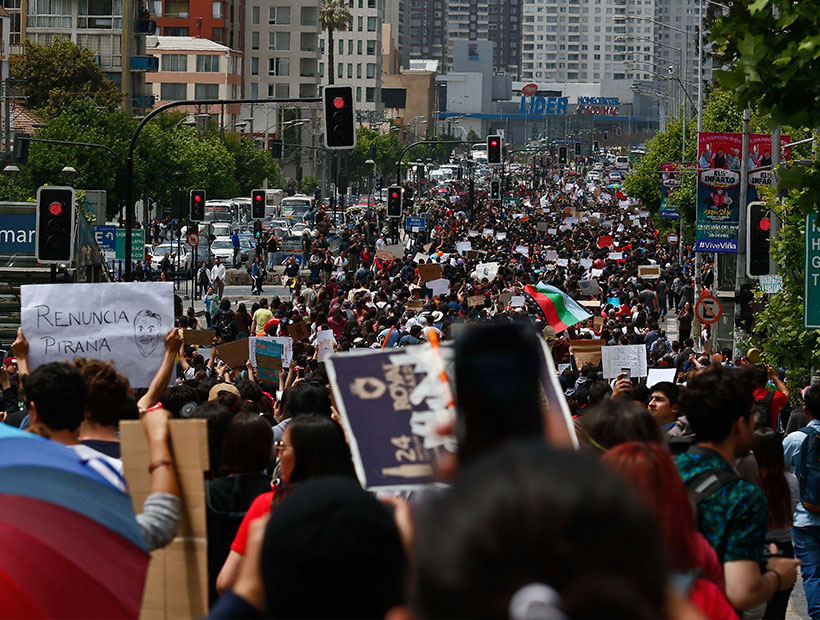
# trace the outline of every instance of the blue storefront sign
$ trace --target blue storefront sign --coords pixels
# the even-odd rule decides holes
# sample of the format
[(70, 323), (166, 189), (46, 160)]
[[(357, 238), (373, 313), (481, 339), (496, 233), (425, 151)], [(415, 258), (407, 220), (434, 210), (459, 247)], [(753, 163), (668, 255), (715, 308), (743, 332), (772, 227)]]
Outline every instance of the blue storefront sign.
[(405, 221), (405, 226), (406, 230), (413, 230), (424, 231), (426, 228), (426, 218), (422, 217), (407, 217)]
[(32, 213), (31, 215), (0, 215), (0, 254), (11, 254), (20, 253), (33, 255), (35, 251), (35, 233), (36, 217)]
[(530, 97), (529, 105), (527, 105), (527, 97), (521, 95), (520, 102), (519, 113), (531, 116), (562, 115), (567, 115), (568, 97), (542, 97), (538, 96)]

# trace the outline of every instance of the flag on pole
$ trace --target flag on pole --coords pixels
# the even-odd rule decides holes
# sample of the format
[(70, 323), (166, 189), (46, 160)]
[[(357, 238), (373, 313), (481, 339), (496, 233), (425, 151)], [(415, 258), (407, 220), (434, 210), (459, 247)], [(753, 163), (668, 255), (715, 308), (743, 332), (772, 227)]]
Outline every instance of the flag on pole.
[(570, 297), (558, 288), (539, 282), (536, 286), (528, 285), (524, 287), (523, 291), (541, 310), (547, 323), (555, 329), (556, 333), (560, 332), (580, 322), (588, 319), (592, 316)]

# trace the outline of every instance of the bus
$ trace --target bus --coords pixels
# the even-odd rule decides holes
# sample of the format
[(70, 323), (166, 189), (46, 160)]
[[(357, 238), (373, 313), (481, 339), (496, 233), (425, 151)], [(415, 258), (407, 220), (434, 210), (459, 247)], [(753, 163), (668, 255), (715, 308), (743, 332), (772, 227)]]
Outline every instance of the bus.
[(629, 163), (630, 167), (635, 167), (644, 156), (646, 153), (646, 151), (642, 149), (634, 149), (629, 151)]
[(281, 216), (287, 218), (295, 222), (302, 222), (305, 214), (312, 210), (314, 198), (303, 194), (298, 194), (282, 198), (281, 203)]

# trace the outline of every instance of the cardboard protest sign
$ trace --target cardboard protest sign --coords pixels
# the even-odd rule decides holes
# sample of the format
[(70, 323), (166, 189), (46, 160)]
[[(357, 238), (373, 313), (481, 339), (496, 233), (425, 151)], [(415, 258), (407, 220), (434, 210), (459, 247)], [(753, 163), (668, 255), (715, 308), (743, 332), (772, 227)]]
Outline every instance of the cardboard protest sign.
[(547, 229), (546, 229), (548, 234), (551, 235), (556, 235), (558, 231), (556, 228), (549, 228)]
[(588, 269), (592, 267), (593, 263), (592, 259), (586, 258), (582, 258), (578, 261), (583, 268)]
[(468, 306), (470, 307), (483, 306), (485, 302), (485, 297), (482, 295), (478, 295), (476, 296), (471, 296), (467, 297)]
[(548, 250), (545, 252), (545, 256), (546, 260), (551, 261), (557, 261), (558, 259), (558, 255), (557, 250), (552, 249), (554, 250)]
[(593, 327), (596, 332), (600, 332), (604, 325), (604, 319), (601, 315), (597, 315), (593, 317)]
[(415, 311), (423, 309), (424, 301), (420, 299), (408, 301), (407, 308)]
[(322, 330), (317, 333), (317, 339), (316, 343), (318, 351), (318, 362), (324, 362), (333, 352), (336, 341), (332, 330)]
[(602, 339), (598, 340), (578, 339), (576, 340), (570, 340), (569, 343), (572, 350), (572, 354), (576, 361), (576, 366), (580, 369), (587, 364), (592, 364), (597, 366), (602, 357), (601, 350), (606, 345), (606, 341)]
[(500, 305), (505, 306), (511, 302), (512, 297), (511, 293), (500, 293), (498, 296), (498, 301)]
[(167, 332), (174, 326), (173, 283), (168, 282), (93, 283), (26, 285), (21, 287), (21, 326), (30, 346), (29, 361), (31, 370), (47, 363), (57, 361), (71, 361), (78, 357), (112, 361), (117, 371), (126, 377), (133, 388), (148, 387), (165, 354), (164, 339)]
[(212, 343), (216, 335), (214, 330), (196, 329), (187, 329), (183, 331), (183, 340), (186, 345), (201, 346), (210, 346)]
[(249, 347), (249, 360), (253, 366), (257, 366), (256, 355), (256, 341), (261, 340), (277, 343), (282, 346), (281, 363), (283, 368), (289, 368), (290, 362), (292, 358), (292, 338), (287, 336), (273, 337), (258, 337), (252, 336), (248, 339)]
[(648, 370), (648, 375), (646, 384), (647, 388), (651, 388), (658, 383), (663, 382), (674, 382), (676, 372), (676, 368), (664, 368), (662, 369), (654, 368)]
[(513, 307), (522, 307), (524, 306), (525, 300), (524, 296), (512, 296), (510, 300), (510, 305)]
[(382, 251), (389, 252), (392, 254), (392, 258), (401, 258), (404, 256), (405, 248), (404, 244), (396, 244), (392, 245), (386, 245)]
[(476, 230), (468, 230), (468, 236), (470, 237), (474, 237), (479, 236), (479, 232)]
[(310, 333), (310, 327), (300, 320), (295, 322), (288, 326), (288, 334), (292, 337), (294, 341), (298, 341), (309, 337)]
[(616, 378), (620, 374), (624, 368), (628, 368), (632, 377), (644, 377), (648, 375), (647, 352), (646, 345), (620, 345), (618, 346), (605, 346), (602, 350), (602, 359), (605, 378), (610, 379)]
[(608, 297), (607, 300), (607, 304), (611, 304), (614, 308), (619, 308), (621, 304), (621, 301), (619, 297)]
[(638, 273), (639, 277), (647, 279), (656, 279), (660, 278), (660, 265), (642, 265), (638, 267)]
[(429, 345), (380, 350), (369, 350), (335, 354), (327, 360), (327, 368), (336, 406), (344, 422), (357, 475), (364, 488), (388, 490), (415, 489), (434, 482), (434, 462), (446, 453), (454, 453), (457, 445), (455, 437), (438, 435), (437, 428), (440, 422), (449, 418), (447, 403), (449, 399), (439, 378), (441, 363)]
[[(208, 582), (206, 508), (204, 489), (204, 472), (210, 468), (209, 459), (207, 421), (202, 418), (169, 421), (170, 445), (179, 483), (182, 508), (179, 531), (176, 538), (167, 546), (152, 552), (143, 595), (140, 619), (145, 620), (204, 617), (208, 612)], [(120, 441), (124, 471), (135, 513), (142, 512), (144, 501), (150, 493), (150, 453), (142, 422), (124, 419), (119, 425)]]
[(375, 258), (381, 261), (391, 261), (395, 258), (393, 252), (389, 251), (385, 249), (376, 250), (375, 254)]
[(485, 228), (482, 231), (482, 235), (485, 236), (490, 236), (494, 235), (494, 231), (493, 229)]
[(440, 278), (442, 273), (440, 265), (435, 263), (430, 264), (418, 264), (418, 273), (422, 280), (426, 282)]
[(235, 369), (243, 367), (249, 359), (249, 338), (218, 345), (217, 348), (217, 356), (230, 367)]
[(281, 344), (262, 338), (257, 338), (255, 345), (255, 357), (257, 364), (257, 370), (256, 375), (258, 379), (274, 381), (278, 380), (278, 373), (282, 368), (282, 357), (283, 347)]
[(557, 266), (562, 267), (568, 267), (569, 262), (568, 259), (564, 258), (558, 258), (556, 262)]
[(496, 233), (496, 240), (501, 241), (506, 239), (507, 235), (507, 233), (505, 232), (500, 232)]
[(470, 250), (466, 251), (466, 258), (469, 260), (476, 259), (479, 255), (477, 251), (473, 250)]

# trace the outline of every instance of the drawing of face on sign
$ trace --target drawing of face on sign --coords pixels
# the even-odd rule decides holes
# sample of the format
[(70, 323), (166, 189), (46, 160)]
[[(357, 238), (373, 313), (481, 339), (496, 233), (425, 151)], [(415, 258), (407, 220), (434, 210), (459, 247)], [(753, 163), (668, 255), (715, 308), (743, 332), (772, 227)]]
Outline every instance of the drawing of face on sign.
[(162, 339), (162, 322), (159, 314), (147, 309), (142, 309), (135, 317), (134, 322), (135, 340), (138, 348), (143, 357), (147, 358), (152, 355), (161, 339)]

